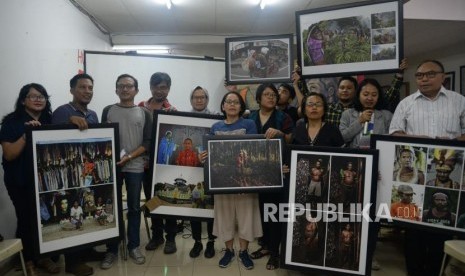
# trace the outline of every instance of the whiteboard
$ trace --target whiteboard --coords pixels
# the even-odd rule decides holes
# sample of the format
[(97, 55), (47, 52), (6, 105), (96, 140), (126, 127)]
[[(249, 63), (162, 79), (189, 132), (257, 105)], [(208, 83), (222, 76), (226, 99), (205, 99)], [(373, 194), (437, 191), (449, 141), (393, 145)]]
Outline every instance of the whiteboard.
[(119, 75), (127, 73), (133, 76), (138, 80), (139, 92), (136, 96), (135, 101), (136, 104), (151, 97), (150, 84), (149, 85), (151, 75), (156, 72), (164, 72), (170, 75), (172, 82), (171, 88), (168, 97), (169, 102), (180, 111), (191, 111), (190, 98), (190, 93), (197, 85), (207, 89), (210, 96), (209, 109), (213, 111), (220, 111), (220, 106), (221, 100), (227, 90), (224, 88), (225, 68), (224, 60), (214, 60), (199, 58), (172, 57), (104, 52), (85, 51), (84, 69), (87, 74), (91, 75), (94, 80), (94, 95), (92, 101), (89, 105), (89, 108), (97, 112), (100, 120), (102, 111), (105, 106), (119, 102), (119, 99), (115, 92), (115, 88), (116, 80)]

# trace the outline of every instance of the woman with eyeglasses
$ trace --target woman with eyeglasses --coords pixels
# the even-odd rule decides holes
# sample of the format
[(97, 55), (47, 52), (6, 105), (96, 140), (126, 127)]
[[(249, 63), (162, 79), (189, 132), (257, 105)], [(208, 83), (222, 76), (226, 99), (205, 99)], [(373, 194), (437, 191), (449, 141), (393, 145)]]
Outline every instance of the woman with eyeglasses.
[[(254, 241), (255, 238), (262, 236), (262, 230), (259, 207), (258, 194), (254, 193), (249, 193), (245, 194), (214, 194), (214, 217), (213, 234), (225, 242), (226, 249), (224, 255), (219, 262), (220, 268), (225, 268), (229, 266), (235, 257), (234, 248), (234, 237), (237, 235), (239, 239), (240, 250), (238, 256), (240, 260), (246, 269), (252, 269), (254, 265), (248, 253), (248, 248), (249, 242)], [(225, 117), (225, 119), (214, 124), (211, 128), (210, 135), (234, 135), (257, 134), (255, 123), (251, 120), (242, 118), (246, 108), (245, 102), (238, 92), (229, 92), (224, 95), (221, 104), (221, 110)], [(205, 150), (198, 158), (204, 162), (208, 154)], [(236, 220), (238, 229), (236, 234)], [(244, 156), (242, 150), (240, 155)]]
[[(283, 137), (286, 142), (290, 142), (294, 124), (292, 119), (288, 114), (276, 108), (280, 97), (277, 87), (270, 83), (264, 83), (259, 86), (256, 91), (256, 100), (259, 105), (259, 110), (252, 112), (248, 118), (254, 121), (259, 134), (264, 134), (267, 139)], [(263, 231), (262, 246), (257, 250), (250, 254), (252, 259), (258, 259), (270, 255), (269, 259), (266, 265), (266, 269), (271, 270), (279, 268), (279, 248), (281, 233), (281, 227), (279, 223), (270, 221), (266, 222), (262, 221)], [(277, 205), (281, 200), (281, 194), (277, 193), (259, 193), (260, 210), (263, 215), (263, 205), (269, 203)]]
[(339, 127), (345, 142), (352, 148), (370, 148), (370, 134), (386, 134), (389, 132), (389, 128), (392, 117), (392, 112), (385, 110), (384, 97), (383, 91), (379, 83), (373, 79), (365, 79), (359, 84), (354, 101), (354, 108), (346, 110), (342, 113), (341, 119)]
[(302, 114), (304, 118), (298, 121), (292, 136), (292, 144), (303, 145), (337, 147), (341, 147), (344, 145), (344, 141), (340, 131), (336, 126), (325, 122), (325, 115), (328, 109), (326, 98), (322, 94), (311, 92), (303, 98), (301, 105)]
[[(52, 112), (48, 93), (42, 85), (35, 83), (31, 83), (22, 87), (15, 104), (15, 110), (4, 117), (0, 131), (0, 140), (3, 151), (3, 156), (4, 182), (15, 209), (17, 218), (17, 225), (16, 236), (22, 240), (23, 246), (23, 253), (26, 263), (26, 267), (28, 275), (39, 275), (34, 263), (34, 254), (32, 246), (34, 243), (34, 238), (33, 227), (31, 217), (35, 217), (28, 203), (36, 201), (32, 192), (25, 192), (25, 190), (33, 191), (34, 180), (26, 174), (24, 174), (24, 168), (28, 166), (32, 161), (30, 155), (25, 152), (27, 142), (25, 133), (27, 127), (33, 127), (51, 123)], [(59, 268), (49, 259), (40, 259), (36, 264), (45, 269), (50, 273), (59, 273)]]

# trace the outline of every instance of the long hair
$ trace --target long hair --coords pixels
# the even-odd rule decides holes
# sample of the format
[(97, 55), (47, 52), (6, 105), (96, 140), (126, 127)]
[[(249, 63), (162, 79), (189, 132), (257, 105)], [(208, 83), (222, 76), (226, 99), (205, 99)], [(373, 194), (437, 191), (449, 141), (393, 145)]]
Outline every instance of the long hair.
[(40, 94), (44, 96), (46, 100), (46, 104), (44, 109), (41, 114), (41, 118), (43, 115), (46, 121), (51, 121), (52, 112), (51, 109), (51, 105), (48, 94), (45, 88), (41, 84), (35, 83), (29, 83), (31, 84), (24, 85), (21, 89), (18, 97), (16, 101), (14, 111), (10, 113), (3, 117), (2, 123), (9, 119), (17, 119), (25, 116), (26, 112), (24, 102), (31, 88), (33, 88), (39, 92)]
[(358, 86), (354, 100), (354, 109), (358, 111), (363, 111), (363, 107), (360, 101), (360, 95), (361, 91), (365, 86), (369, 84), (375, 86), (375, 87), (378, 91), (378, 98), (377, 102), (374, 107), (374, 109), (379, 110), (386, 109), (385, 104), (384, 93), (382, 88), (380, 84), (374, 79), (367, 78), (362, 81)]

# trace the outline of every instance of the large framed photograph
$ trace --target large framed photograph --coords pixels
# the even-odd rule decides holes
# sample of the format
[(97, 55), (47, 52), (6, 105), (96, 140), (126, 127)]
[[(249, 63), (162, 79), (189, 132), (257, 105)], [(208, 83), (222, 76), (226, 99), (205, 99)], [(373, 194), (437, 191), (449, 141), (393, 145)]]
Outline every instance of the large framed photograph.
[(402, 1), (394, 0), (378, 1), (361, 2), (301, 11), (296, 12), (298, 63), (301, 68), (303, 77), (334, 76), (344, 74), (368, 74), (392, 72), (397, 70), (403, 57), (403, 28)]
[(205, 168), (205, 175), (206, 187), (209, 193), (237, 193), (260, 192), (276, 192), (283, 188), (282, 157), (283, 145), (283, 139), (267, 139), (262, 135), (214, 135), (214, 136), (204, 136), (206, 148), (208, 152), (208, 158)]
[(378, 208), (388, 210), (380, 215), (406, 227), (435, 230), (445, 232), (465, 232), (465, 188), (464, 159), (465, 143), (461, 141), (374, 135), (372, 139), (372, 146), (379, 150), (380, 157), (379, 166), (383, 168), (381, 172), (381, 183), (378, 187)]
[(292, 62), (293, 34), (286, 34), (284, 35), (261, 36), (249, 37), (242, 37), (226, 38), (225, 42), (226, 72), (226, 80), (228, 84), (260, 83), (267, 82), (291, 82)]
[(328, 273), (332, 275), (371, 275), (371, 257), (370, 251), (374, 244), (370, 244), (372, 235), (377, 235), (377, 231), (373, 229), (374, 224), (370, 222), (374, 215), (374, 208), (371, 204), (375, 198), (377, 179), (377, 152), (372, 150), (317, 148), (306, 146), (290, 146), (290, 168), (289, 201), (289, 216), (285, 229), (283, 263), (285, 268), (307, 271), (318, 271)]
[(223, 116), (182, 112), (176, 112), (154, 111), (153, 142), (151, 154), (152, 188), (152, 195), (155, 199), (158, 207), (154, 209), (151, 213), (182, 217), (213, 218), (213, 197), (205, 193), (204, 169), (202, 164), (198, 158), (198, 154), (205, 150), (203, 146), (203, 136), (209, 134), (211, 126)]
[(38, 127), (28, 131), (27, 135), (31, 143), (33, 164), (31, 168), (34, 177), (35, 197), (34, 207), (36, 216), (34, 219), (37, 224), (37, 253), (41, 254), (62, 252), (77, 247), (91, 246), (119, 240), (123, 235), (123, 225), (121, 213), (121, 196), (117, 190), (116, 163), (119, 159), (117, 154), (119, 151), (118, 124), (102, 124), (100, 125), (90, 125), (88, 130), (81, 131), (70, 125), (58, 125)]
[(445, 78), (442, 85), (447, 89), (450, 90), (454, 91), (455, 89), (455, 72), (451, 71), (453, 72), (447, 72), (443, 74), (445, 74)]

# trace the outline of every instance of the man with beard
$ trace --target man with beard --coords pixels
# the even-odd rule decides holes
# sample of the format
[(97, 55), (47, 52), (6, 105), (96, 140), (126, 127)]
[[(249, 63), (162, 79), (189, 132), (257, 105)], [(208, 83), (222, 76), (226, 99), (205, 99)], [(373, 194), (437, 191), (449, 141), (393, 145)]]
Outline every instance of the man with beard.
[(431, 208), (423, 211), (422, 221), (429, 223), (442, 225), (447, 226), (455, 226), (456, 214), (450, 211), (449, 207), (450, 205), (449, 200), (449, 196), (445, 193), (441, 191), (436, 191), (438, 192), (433, 193), (432, 197)]
[(439, 149), (435, 149), (434, 153), (435, 157), (434, 161), (432, 161), (436, 163), (435, 167), (436, 173), (436, 177), (430, 180), (425, 184), (428, 186), (432, 186), (444, 188), (455, 189), (459, 189), (460, 186), (459, 183), (451, 179), (450, 175), (454, 169), (456, 161), (455, 152), (454, 150)]
[(416, 168), (415, 163), (415, 154), (412, 148), (408, 147), (402, 147), (399, 153), (399, 157), (397, 161), (400, 167), (400, 168), (393, 172), (393, 177), (394, 181), (415, 184), (424, 184), (424, 173)]
[(395, 217), (419, 221), (419, 213), (418, 206), (414, 203), (412, 203), (413, 194), (415, 194), (411, 186), (407, 185), (398, 185), (397, 192), (400, 198), (401, 198), (399, 202), (396, 202), (391, 205), (390, 213), (392, 217)]

